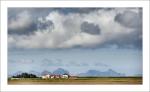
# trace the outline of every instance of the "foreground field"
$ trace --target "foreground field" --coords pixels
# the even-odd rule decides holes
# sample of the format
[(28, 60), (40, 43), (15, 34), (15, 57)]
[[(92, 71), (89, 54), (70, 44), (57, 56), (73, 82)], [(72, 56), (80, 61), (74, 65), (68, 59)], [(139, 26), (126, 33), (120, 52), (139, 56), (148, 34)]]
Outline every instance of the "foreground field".
[(142, 84), (142, 77), (92, 77), (94, 78), (90, 77), (79, 77), (75, 79), (46, 79), (46, 80), (38, 78), (32, 78), (34, 79), (28, 78), (15, 79), (11, 80), (13, 79), (8, 79), (8, 84), (15, 85), (15, 84), (18, 85), (18, 84), (25, 85), (30, 85), (34, 84), (32, 85), (48, 84)]

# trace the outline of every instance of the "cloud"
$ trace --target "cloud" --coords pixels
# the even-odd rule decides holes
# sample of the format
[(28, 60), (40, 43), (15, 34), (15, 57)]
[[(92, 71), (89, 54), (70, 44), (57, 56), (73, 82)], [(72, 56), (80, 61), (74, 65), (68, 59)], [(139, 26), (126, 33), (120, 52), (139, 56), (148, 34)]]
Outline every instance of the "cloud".
[(26, 59), (22, 59), (18, 60), (9, 60), (10, 63), (16, 64), (20, 63), (18, 64), (30, 64), (34, 63), (34, 60)]
[(43, 59), (41, 63), (43, 64), (41, 65), (48, 66), (63, 66), (64, 65), (60, 59), (58, 60), (53, 60), (47, 59)]
[[(9, 47), (12, 48), (12, 47), (19, 48), (48, 48), (55, 49), (62, 48), (60, 49), (67, 48), (72, 48), (76, 47), (89, 48), (110, 47), (114, 46), (118, 48), (138, 48), (142, 47), (142, 20), (141, 13), (142, 9), (140, 8), (121, 8), (105, 9), (97, 9), (97, 8), (93, 11), (88, 8), (83, 8), (82, 11), (85, 9), (86, 13), (77, 12), (63, 13), (65, 9), (62, 11), (58, 9), (52, 10), (51, 11), (48, 15), (44, 17), (42, 16), (37, 18), (37, 24), (36, 22), (37, 27), (36, 31), (32, 31), (32, 34), (26, 35), (27, 34), (19, 35), (9, 35), (8, 39)], [(24, 18), (22, 14), (19, 14), (15, 22), (11, 22), (13, 20), (10, 20), (10, 25), (11, 24), (16, 26), (12, 26), (17, 29), (17, 28), (21, 28), (26, 29), (24, 28), (32, 22), (27, 22), (30, 18), (31, 17), (27, 17), (28, 13), (25, 13), (24, 16), (25, 16), (27, 20), (22, 19), (20, 18)], [(25, 22), (18, 26), (14, 24), (19, 22), (21, 21)], [(66, 11), (69, 12), (69, 10)]]
[(25, 64), (30, 64), (35, 62), (33, 60), (23, 59), (19, 61), (20, 63)]
[(97, 62), (93, 65), (96, 66), (107, 67), (109, 66), (100, 62)]
[[(89, 66), (90, 64), (88, 62), (77, 62), (77, 61), (63, 61), (62, 59), (53, 59), (53, 60), (52, 59), (44, 59), (41, 61), (41, 65), (43, 65), (43, 66), (65, 66), (66, 67), (66, 66), (73, 67), (75, 66), (75, 67), (83, 67), (83, 66)], [(92, 65), (92, 64), (91, 65)]]
[(53, 22), (52, 21), (48, 21), (44, 20), (41, 18), (37, 19), (40, 21), (37, 23), (37, 29), (39, 30), (43, 30), (46, 29), (44, 30), (48, 29), (51, 30), (54, 26)]
[(36, 25), (32, 20), (32, 18), (29, 12), (27, 11), (23, 11), (19, 13), (14, 17), (9, 19), (8, 22), (8, 33), (11, 34), (26, 34), (30, 33), (35, 30), (36, 30)]
[(84, 21), (81, 25), (81, 30), (84, 32), (94, 35), (99, 35), (100, 33), (100, 29), (98, 25), (95, 25), (91, 23), (85, 22)]
[(137, 28), (137, 27), (141, 27), (142, 23), (142, 17), (141, 19), (142, 13), (141, 15), (139, 11), (139, 14), (135, 12), (131, 11), (125, 11), (125, 12), (117, 14), (115, 17), (115, 21), (119, 22), (120, 24), (126, 27)]
[(29, 24), (30, 26), (31, 21), (30, 16), (27, 11), (24, 11), (22, 12), (16, 16), (16, 18), (9, 20), (8, 24), (9, 22), (8, 27), (10, 29), (15, 29), (13, 30), (17, 29), (21, 29), (27, 27)]

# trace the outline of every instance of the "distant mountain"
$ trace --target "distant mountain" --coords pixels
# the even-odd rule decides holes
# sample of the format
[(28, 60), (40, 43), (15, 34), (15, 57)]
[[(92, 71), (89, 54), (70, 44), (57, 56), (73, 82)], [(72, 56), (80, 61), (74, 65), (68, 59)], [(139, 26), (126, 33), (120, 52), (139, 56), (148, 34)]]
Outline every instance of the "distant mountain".
[[(106, 70), (108, 71), (105, 71), (101, 72), (103, 71), (93, 70), (88, 70), (87, 72), (78, 74), (77, 76), (81, 76), (82, 77), (87, 76), (91, 76), (95, 77), (99, 76), (104, 77), (114, 77), (125, 76), (125, 74), (119, 73), (111, 69)], [(59, 69), (54, 70), (52, 73), (46, 70), (45, 70), (42, 72), (41, 73), (34, 71), (26, 72), (32, 74), (33, 74), (39, 77), (40, 76), (48, 74), (69, 74), (69, 71), (66, 70), (62, 68), (57, 68)], [(9, 73), (8, 77), (9, 77), (18, 75), (23, 73), (25, 72), (19, 71), (15, 73), (10, 75)], [(139, 76), (141, 76), (140, 74)]]
[(53, 70), (53, 74), (66, 74), (64, 73), (68, 74), (70, 73), (66, 70), (61, 68), (56, 69), (54, 72)]
[[(33, 74), (39, 77), (47, 74), (69, 74), (69, 72), (67, 70), (60, 68), (57, 69), (52, 72), (54, 73), (48, 72), (50, 71), (45, 70), (40, 73), (41, 72), (33, 71), (33, 70), (25, 73)], [(12, 74), (8, 74), (8, 77), (16, 76), (21, 74), (26, 72), (20, 71), (17, 72)]]
[(89, 70), (85, 73), (81, 73), (77, 76), (92, 76), (96, 77), (96, 76), (109, 77), (121, 76), (125, 76), (125, 74), (119, 73), (118, 73), (115, 71), (111, 69), (107, 69), (109, 70), (103, 72), (96, 70)]
[(44, 75), (48, 74), (52, 74), (52, 73), (46, 70), (45, 69), (42, 73), (41, 71), (41, 76)]

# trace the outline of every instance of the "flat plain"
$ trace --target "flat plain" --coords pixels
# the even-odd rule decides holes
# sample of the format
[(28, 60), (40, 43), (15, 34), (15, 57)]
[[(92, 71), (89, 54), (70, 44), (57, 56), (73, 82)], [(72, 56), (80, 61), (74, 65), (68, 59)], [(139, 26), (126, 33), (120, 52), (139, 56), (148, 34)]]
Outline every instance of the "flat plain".
[(65, 85), (63, 84), (70, 85), (79, 85), (77, 84), (81, 85), (79, 84), (83, 85), (82, 84), (84, 85), (88, 84), (86, 85), (90, 84), (97, 85), (101, 84), (101, 85), (105, 84), (103, 85), (108, 84), (121, 84), (119, 85), (123, 84), (127, 85), (129, 84), (133, 85), (131, 84), (136, 85), (141, 85), (142, 83), (142, 77), (77, 77), (79, 78), (69, 79), (49, 79), (33, 78), (28, 78), (12, 79), (8, 79), (8, 84), (13, 85), (45, 85), (43, 84), (48, 85), (56, 85), (54, 84), (58, 85), (62, 84)]

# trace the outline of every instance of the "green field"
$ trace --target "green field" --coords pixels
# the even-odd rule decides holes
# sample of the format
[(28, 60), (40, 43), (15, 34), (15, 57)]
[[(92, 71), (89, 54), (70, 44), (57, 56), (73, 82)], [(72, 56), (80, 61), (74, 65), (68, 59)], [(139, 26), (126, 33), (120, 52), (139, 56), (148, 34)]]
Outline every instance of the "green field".
[(12, 85), (16, 85), (14, 84), (19, 85), (17, 84), (22, 85), (33, 85), (31, 84), (35, 85), (50, 84), (142, 84), (142, 77), (77, 77), (79, 78), (71, 79), (49, 79), (33, 78), (25, 78), (15, 79), (11, 80), (13, 79), (8, 79), (8, 84)]

